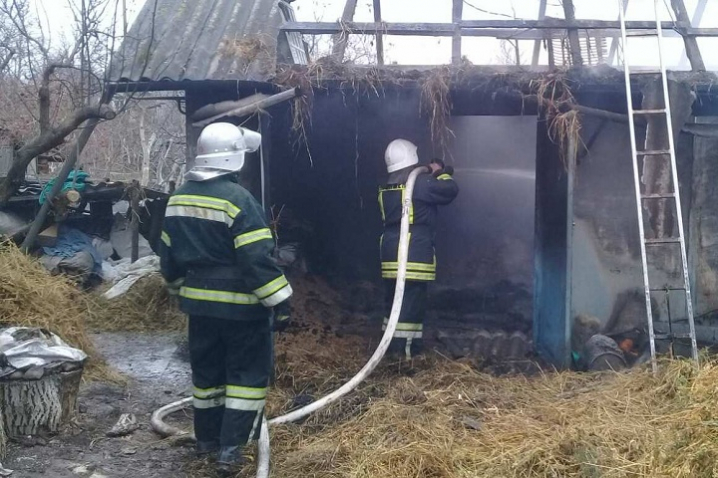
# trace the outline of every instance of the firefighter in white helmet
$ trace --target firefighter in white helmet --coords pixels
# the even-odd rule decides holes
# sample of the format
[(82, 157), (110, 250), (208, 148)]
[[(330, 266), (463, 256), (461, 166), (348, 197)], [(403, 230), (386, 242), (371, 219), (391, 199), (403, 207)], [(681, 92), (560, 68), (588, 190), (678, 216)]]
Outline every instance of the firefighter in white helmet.
[[(423, 330), (428, 283), (436, 279), (436, 261), (434, 245), (439, 205), (449, 205), (458, 195), (459, 189), (452, 177), (453, 169), (438, 158), (430, 161), (431, 174), (420, 175), (416, 181), (411, 208), (409, 212), (410, 236), (405, 293), (399, 321), (389, 351), (404, 355), (409, 359), (422, 351)], [(382, 275), (385, 281), (386, 313), (388, 317), (393, 302), (398, 268), (398, 250), (404, 193), (409, 174), (419, 163), (416, 145), (404, 139), (398, 139), (391, 142), (386, 149), (385, 160), (389, 176), (387, 184), (379, 189), (379, 201), (384, 227), (380, 242)]]
[(194, 420), (198, 454), (218, 453), (219, 471), (230, 471), (242, 462), (241, 449), (249, 440), (258, 438), (272, 361), (270, 314), (273, 308), (275, 330), (285, 327), (289, 317), (289, 300), (293, 290), (272, 257), (275, 241), (266, 221), (264, 211), (251, 194), (239, 185), (236, 174), (242, 169), (246, 152), (257, 151), (262, 138), (258, 133), (227, 123), (216, 123), (206, 127), (199, 136), (194, 167), (186, 175), (186, 183), (169, 198), (162, 235), (161, 266), (163, 277), (178, 290), (182, 310), (189, 315), (189, 344), (194, 392)]

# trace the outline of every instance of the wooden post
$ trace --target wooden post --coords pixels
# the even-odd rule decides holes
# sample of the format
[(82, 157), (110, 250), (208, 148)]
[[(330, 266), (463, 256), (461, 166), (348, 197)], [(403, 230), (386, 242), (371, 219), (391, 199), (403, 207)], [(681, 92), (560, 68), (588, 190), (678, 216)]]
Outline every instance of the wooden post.
[[(534, 46), (532, 61), (532, 66), (537, 66), (539, 62), (541, 45), (542, 40), (536, 40)], [(547, 5), (547, 0), (540, 0), (539, 12), (538, 16), (538, 20), (544, 20), (546, 15)]]
[[(384, 65), (384, 51), (383, 32), (377, 31), (376, 35), (376, 39), (377, 61), (378, 65)], [(380, 24), (382, 23), (381, 6), (381, 0), (373, 0), (373, 5), (374, 19), (375, 23)]]
[[(332, 57), (340, 63), (343, 62), (345, 52), (349, 37), (348, 32), (342, 32), (334, 35), (333, 38), (333, 44)], [(342, 17), (342, 22), (351, 22), (354, 17), (358, 1), (359, 0), (347, 0), (344, 9)]]
[[(708, 0), (699, 0), (691, 20), (691, 26), (696, 28), (700, 27), (701, 23), (707, 7)], [(682, 66), (684, 64), (689, 60), (686, 53), (685, 50), (681, 57), (680, 65)]]
[(134, 263), (139, 259), (139, 226), (140, 218), (139, 220), (140, 197), (140, 185), (137, 180), (133, 180), (129, 189), (129, 193), (131, 205), (131, 219), (130, 223), (131, 229), (131, 262)]
[(463, 17), (463, 0), (453, 0), (452, 21), (454, 25), (454, 32), (452, 46), (452, 65), (458, 65), (461, 63), (462, 53), (462, 41), (461, 24)]
[[(682, 32), (684, 36), (685, 48), (688, 59), (694, 72), (704, 72), (706, 69), (696, 37), (683, 32)], [(671, 0), (671, 4), (678, 23), (682, 23), (690, 25), (690, 20), (683, 0)]]
[[(581, 66), (583, 63), (580, 43), (579, 34), (577, 29), (569, 29), (568, 32), (570, 51), (573, 66)], [(573, 0), (563, 0), (563, 7), (566, 21), (576, 21), (575, 10)]]

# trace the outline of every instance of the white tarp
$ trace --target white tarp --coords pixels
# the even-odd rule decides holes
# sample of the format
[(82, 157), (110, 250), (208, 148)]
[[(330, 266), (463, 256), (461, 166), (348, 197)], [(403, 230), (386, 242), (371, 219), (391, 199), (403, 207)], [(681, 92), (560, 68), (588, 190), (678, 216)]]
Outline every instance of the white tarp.
[(113, 287), (104, 294), (104, 298), (113, 299), (124, 294), (141, 278), (160, 271), (160, 258), (156, 255), (150, 255), (139, 259), (139, 260), (132, 264), (129, 259), (125, 259), (115, 262), (104, 262), (102, 271), (104, 280), (113, 284)]
[[(115, 252), (123, 259), (128, 259), (131, 257), (132, 243), (132, 233), (129, 220), (124, 216), (120, 214), (115, 214), (113, 225), (110, 236), (110, 241)], [(154, 254), (148, 241), (140, 234), (139, 239), (138, 250), (140, 258)]]
[(43, 370), (51, 366), (66, 364), (80, 364), (87, 359), (87, 355), (81, 350), (71, 347), (56, 335), (40, 329), (19, 327), (0, 329), (0, 378), (10, 375), (18, 371), (25, 371), (31, 369), (38, 369)]

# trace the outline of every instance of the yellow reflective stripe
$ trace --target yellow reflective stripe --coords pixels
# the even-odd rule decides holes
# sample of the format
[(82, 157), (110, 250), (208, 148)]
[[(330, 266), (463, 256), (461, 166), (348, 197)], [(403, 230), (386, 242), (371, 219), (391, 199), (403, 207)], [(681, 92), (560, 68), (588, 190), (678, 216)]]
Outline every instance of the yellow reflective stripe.
[(257, 400), (266, 398), (267, 392), (267, 388), (260, 388), (250, 387), (236, 386), (228, 385), (227, 388), (227, 397), (245, 399), (250, 399)]
[(440, 175), (436, 178), (439, 180), (451, 180), (453, 179), (451, 175), (445, 173)]
[(252, 400), (237, 398), (227, 397), (225, 403), (225, 407), (229, 409), (237, 410), (242, 411), (260, 411), (264, 409), (265, 404), (265, 400)]
[(225, 223), (228, 227), (232, 226), (234, 220), (224, 211), (196, 206), (187, 206), (176, 205), (172, 206), (168, 206), (166, 210), (165, 217), (184, 217), (208, 220), (216, 222)]
[(239, 248), (262, 240), (274, 240), (271, 230), (268, 228), (263, 228), (257, 230), (242, 234), (235, 237), (234, 242), (235, 248)]
[[(407, 271), (426, 272), (436, 272), (436, 264), (421, 263), (415, 262), (407, 262)], [(398, 262), (382, 262), (382, 270), (391, 271), (398, 271)]]
[[(436, 273), (411, 272), (407, 272), (406, 277), (407, 280), (426, 281), (432, 281), (436, 280)], [(386, 279), (396, 279), (398, 275), (398, 271), (382, 271), (382, 277)]]
[(263, 300), (269, 297), (288, 285), (288, 281), (283, 274), (269, 283), (253, 291), (256, 296), (261, 300)]
[(209, 290), (186, 287), (182, 287), (180, 290), (180, 296), (184, 298), (195, 300), (232, 304), (247, 305), (259, 304), (259, 299), (253, 294), (247, 294), (224, 291)]
[[(402, 322), (398, 322), (395, 330), (400, 331), (423, 331), (423, 324), (412, 323)], [(382, 330), (386, 330), (388, 323), (388, 319), (384, 319), (384, 323), (382, 329)]]
[(226, 212), (233, 220), (242, 210), (236, 206), (231, 202), (227, 200), (208, 196), (192, 195), (175, 195), (170, 198), (168, 202), (168, 206), (192, 206), (201, 207), (223, 211)]
[(385, 212), (383, 196), (384, 190), (380, 190), (379, 193), (379, 197), (378, 199), (381, 213), (382, 221), (386, 221), (386, 216)]
[(422, 339), (423, 337), (423, 332), (421, 331), (402, 331), (396, 330), (393, 335), (393, 338), (414, 339)]
[(225, 400), (226, 400), (224, 396), (219, 396), (206, 399), (201, 399), (193, 396), (193, 407), (196, 409), (208, 409), (221, 407), (225, 406)]
[(262, 305), (266, 307), (274, 307), (283, 302), (292, 296), (293, 292), (291, 287), (287, 282), (286, 286), (282, 287), (279, 291), (261, 300)]
[(207, 399), (214, 398), (220, 395), (224, 395), (226, 390), (224, 386), (214, 387), (202, 389), (202, 388), (193, 387), (193, 396), (198, 399)]
[(170, 237), (166, 232), (162, 231), (161, 236), (161, 240), (167, 247), (171, 247), (171, 241)]

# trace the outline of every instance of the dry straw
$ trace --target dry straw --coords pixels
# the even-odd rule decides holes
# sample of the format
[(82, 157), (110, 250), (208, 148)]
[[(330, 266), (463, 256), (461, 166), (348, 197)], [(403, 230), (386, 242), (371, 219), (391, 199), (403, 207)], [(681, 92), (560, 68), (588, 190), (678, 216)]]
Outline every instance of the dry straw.
[(70, 280), (62, 276), (51, 276), (38, 261), (24, 254), (15, 245), (3, 244), (0, 248), (0, 327), (16, 326), (39, 327), (55, 333), (72, 346), (80, 348), (90, 356), (86, 377), (119, 381), (119, 376), (107, 367), (98, 355), (87, 332), (85, 322), (91, 306), (86, 297)]
[(88, 324), (94, 331), (111, 332), (117, 331), (136, 332), (185, 331), (187, 322), (185, 316), (180, 312), (177, 301), (169, 296), (165, 283), (160, 274), (152, 274), (141, 279), (131, 287), (126, 294), (111, 300), (107, 300), (100, 294), (93, 294), (89, 299), (92, 305), (88, 313)]
[[(561, 477), (718, 477), (718, 362), (705, 359), (700, 370), (687, 361), (664, 362), (657, 377), (644, 368), (627, 373), (584, 374), (548, 372), (533, 376), (512, 376), (498, 377), (480, 372), (474, 366), (433, 355), (408, 366), (389, 358), (364, 385), (339, 403), (300, 423), (272, 428), (273, 477), (356, 478), (390, 477), (394, 478)], [(278, 380), (270, 395), (269, 416), (279, 414), (331, 390), (353, 375), (370, 354), (372, 346), (363, 340), (316, 335), (303, 331), (295, 336), (287, 336), (278, 346)], [(251, 465), (240, 476), (254, 476)]]

